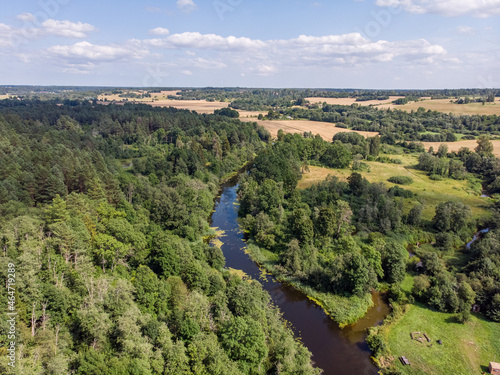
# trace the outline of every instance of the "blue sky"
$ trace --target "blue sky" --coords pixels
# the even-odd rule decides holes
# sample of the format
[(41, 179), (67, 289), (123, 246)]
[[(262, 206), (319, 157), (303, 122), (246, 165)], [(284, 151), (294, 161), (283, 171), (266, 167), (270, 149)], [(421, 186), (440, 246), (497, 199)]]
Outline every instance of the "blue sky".
[(278, 0), (156, 0), (150, 1), (42, 0), (0, 1), (0, 84), (134, 86), (198, 86), (377, 88), (425, 88), (500, 87), (500, 0), (346, 0), (342, 1)]

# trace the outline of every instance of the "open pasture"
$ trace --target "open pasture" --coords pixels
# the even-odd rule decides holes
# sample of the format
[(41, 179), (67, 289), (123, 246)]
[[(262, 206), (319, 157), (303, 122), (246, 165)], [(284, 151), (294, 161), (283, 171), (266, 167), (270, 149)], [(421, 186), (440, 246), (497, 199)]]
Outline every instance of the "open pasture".
[[(498, 337), (500, 333), (500, 323), (489, 322), (480, 316), (472, 316), (470, 323), (460, 324), (454, 321), (453, 315), (432, 310), (419, 304), (410, 305), (407, 312), (396, 323), (389, 327), (387, 340), (391, 353), (395, 358), (396, 365), (402, 374), (423, 374), (427, 375), (456, 374), (484, 374), (490, 361), (498, 360), (500, 351), (500, 341)], [(411, 340), (410, 332), (425, 332), (432, 342)], [(404, 366), (396, 359), (400, 356), (407, 356), (411, 366)], [(437, 340), (442, 340), (442, 345), (437, 344)]]

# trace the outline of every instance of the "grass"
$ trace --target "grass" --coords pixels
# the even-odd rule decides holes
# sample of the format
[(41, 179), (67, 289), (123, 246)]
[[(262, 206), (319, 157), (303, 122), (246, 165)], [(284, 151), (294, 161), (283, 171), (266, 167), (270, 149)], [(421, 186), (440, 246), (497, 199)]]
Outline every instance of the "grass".
[[(405, 185), (404, 188), (418, 194), (413, 198), (407, 198), (403, 199), (405, 212), (406, 213), (416, 204), (419, 202), (425, 206), (422, 214), (423, 219), (427, 220), (431, 220), (435, 213), (435, 208), (440, 202), (447, 201), (463, 202), (471, 207), (474, 218), (484, 217), (490, 215), (490, 212), (485, 208), (489, 205), (490, 199), (480, 197), (481, 193), (480, 186), (473, 186), (466, 180), (443, 179), (442, 181), (434, 181), (430, 180), (426, 173), (415, 169), (414, 167), (417, 163), (417, 156), (411, 155), (391, 155), (390, 157), (402, 160), (403, 164), (398, 164), (374, 162), (365, 161), (368, 168), (364, 171), (358, 172), (369, 181), (373, 183), (381, 182), (385, 184), (389, 187), (396, 186), (386, 180), (393, 176), (404, 176), (411, 177), (414, 182), (410, 185)], [(303, 189), (323, 180), (330, 174), (334, 175), (344, 180), (353, 172), (349, 169), (333, 169), (317, 167), (310, 167), (310, 174), (303, 174), (303, 178), (299, 183), (298, 187)]]
[[(478, 315), (472, 317), (471, 321), (463, 325), (455, 322), (453, 315), (432, 310), (419, 304), (409, 305), (405, 314), (398, 320), (391, 325), (385, 334), (391, 353), (396, 359), (394, 363), (403, 374), (424, 374), (428, 375), (437, 374), (480, 374), (486, 370), (490, 361), (500, 360), (500, 323), (490, 322)], [(430, 348), (428, 342), (422, 343), (411, 339), (410, 332), (424, 332), (430, 337), (432, 345)], [(405, 355), (410, 362), (412, 366), (402, 366), (396, 358)], [(441, 339), (444, 345), (438, 345), (435, 340)]]

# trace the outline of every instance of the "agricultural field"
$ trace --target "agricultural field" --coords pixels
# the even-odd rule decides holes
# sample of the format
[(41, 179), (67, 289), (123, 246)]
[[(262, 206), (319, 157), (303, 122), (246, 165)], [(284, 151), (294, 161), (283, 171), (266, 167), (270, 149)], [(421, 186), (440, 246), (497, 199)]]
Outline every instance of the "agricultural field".
[[(404, 374), (423, 374), (427, 375), (454, 374), (479, 374), (487, 372), (487, 367), (490, 361), (499, 360), (500, 352), (500, 324), (489, 321), (478, 315), (472, 316), (471, 321), (465, 324), (456, 323), (452, 315), (436, 311), (419, 304), (408, 305), (408, 310), (399, 320), (389, 327), (387, 335), (390, 350), (395, 359), (396, 367)], [(421, 342), (411, 339), (411, 332), (426, 333), (432, 342)], [(411, 366), (403, 366), (398, 360), (398, 356), (405, 356), (410, 362)], [(436, 340), (442, 340), (442, 345), (437, 344)]]
[[(461, 140), (463, 141), (449, 142), (422, 142), (426, 150), (429, 150), (430, 147), (434, 147), (433, 148), (436, 152), (441, 144), (447, 144), (449, 152), (453, 151), (457, 151), (463, 147), (469, 148), (472, 152), (477, 146), (477, 140)], [(500, 140), (492, 140), (491, 142), (494, 148), (493, 152), (496, 157), (500, 157)]]
[[(466, 180), (445, 179), (441, 181), (430, 180), (426, 173), (414, 168), (418, 161), (416, 156), (410, 155), (389, 155), (394, 159), (400, 159), (404, 164), (381, 163), (365, 161), (367, 168), (358, 172), (370, 182), (383, 182), (389, 187), (397, 185), (386, 181), (393, 176), (407, 176), (412, 178), (414, 183), (402, 186), (405, 190), (410, 190), (417, 195), (413, 198), (404, 198), (405, 212), (408, 212), (418, 201), (424, 205), (422, 217), (427, 220), (431, 220), (435, 213), (435, 208), (441, 201), (449, 201), (462, 202), (470, 206), (474, 217), (476, 218), (488, 216), (489, 212), (486, 208), (490, 203), (490, 198), (481, 197), (480, 186), (473, 186)], [(310, 173), (303, 174), (298, 187), (303, 189), (323, 180), (330, 174), (345, 180), (353, 172), (349, 169), (333, 169), (310, 166)]]
[(12, 95), (9, 94), (0, 94), (0, 100), (7, 99)]
[[(281, 129), (286, 133), (298, 133), (300, 134), (311, 131), (314, 135), (319, 134), (324, 140), (331, 141), (334, 135), (340, 132), (353, 132), (353, 130), (337, 127), (332, 123), (314, 121), (304, 120), (260, 120), (256, 123), (265, 127), (270, 132), (273, 137), (276, 137), (279, 129)], [(354, 131), (366, 137), (372, 137), (378, 135), (378, 132), (360, 131)], [(242, 118), (241, 121), (255, 121), (255, 119), (248, 119)]]
[(326, 102), (327, 104), (336, 105), (351, 105), (355, 103), (364, 106), (374, 105), (389, 104), (396, 99), (403, 98), (403, 96), (390, 96), (389, 99), (383, 100), (356, 101), (356, 98), (332, 98), (314, 97), (304, 98), (313, 104), (322, 103)]
[(387, 109), (387, 108), (403, 110), (410, 112), (413, 110), (415, 111), (422, 107), (429, 110), (460, 115), (500, 115), (500, 98), (496, 98), (494, 103), (480, 103), (458, 104), (450, 102), (451, 99), (426, 99), (422, 101), (413, 102), (403, 105), (397, 105), (389, 103), (378, 105), (378, 108), (382, 108)]

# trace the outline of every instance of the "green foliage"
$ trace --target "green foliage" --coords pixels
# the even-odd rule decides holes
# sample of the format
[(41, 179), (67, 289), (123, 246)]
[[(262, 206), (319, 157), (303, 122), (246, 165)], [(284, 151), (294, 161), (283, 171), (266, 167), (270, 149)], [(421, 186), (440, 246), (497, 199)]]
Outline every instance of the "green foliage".
[(405, 176), (393, 176), (388, 179), (388, 181), (396, 184), (407, 185), (411, 184), (413, 183), (413, 179), (411, 177)]
[[(1, 275), (5, 280), (8, 262), (16, 265), (16, 306), (18, 314), (18, 341), (24, 348), (17, 364), (21, 372), (44, 374), (162, 374), (183, 375), (208, 373), (229, 374), (255, 373), (260, 365), (260, 373), (268, 373), (282, 367), (293, 373), (316, 374), (311, 364), (309, 351), (297, 342), (269, 302), (269, 295), (257, 284), (249, 284), (222, 272), (224, 257), (220, 249), (203, 243), (202, 236), (209, 232), (207, 220), (212, 210), (220, 178), (247, 163), (262, 147), (269, 134), (253, 124), (240, 122), (230, 117), (235, 114), (230, 110), (215, 115), (201, 116), (191, 112), (132, 104), (100, 106), (87, 102), (69, 101), (60, 106), (53, 102), (14, 102), (10, 104), (0, 103), (0, 246)], [(261, 183), (259, 193), (264, 197), (256, 206), (277, 218), (284, 201), (284, 185), (270, 180)], [(236, 343), (225, 333), (240, 326), (225, 325), (241, 318), (246, 328), (243, 341)], [(0, 348), (5, 340), (3, 325), (0, 329)], [(281, 343), (266, 341), (266, 337), (280, 338)], [(131, 165), (123, 166), (123, 160), (131, 160)]]

